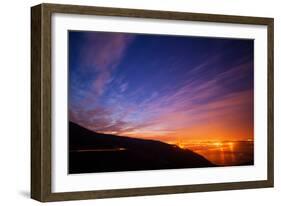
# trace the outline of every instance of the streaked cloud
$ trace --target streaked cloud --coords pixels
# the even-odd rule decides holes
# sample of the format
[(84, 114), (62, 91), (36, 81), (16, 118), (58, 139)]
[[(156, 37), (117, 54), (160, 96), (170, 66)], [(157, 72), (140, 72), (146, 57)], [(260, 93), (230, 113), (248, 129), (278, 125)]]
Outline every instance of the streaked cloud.
[[(202, 51), (194, 51), (185, 45), (187, 40), (178, 41), (167, 37), (167, 41), (173, 41), (179, 44), (176, 49), (171, 43), (163, 41), (153, 40), (151, 36), (136, 37), (135, 35), (123, 34), (94, 33), (86, 35), (83, 41), (86, 45), (82, 51), (84, 55), (80, 61), (89, 76), (76, 81), (83, 85), (90, 85), (83, 90), (83, 86), (75, 92), (75, 97), (80, 95), (80, 89), (83, 97), (75, 104), (70, 104), (70, 120), (90, 129), (99, 132), (145, 138), (152, 138), (169, 142), (176, 139), (187, 140), (206, 138), (239, 139), (253, 138), (253, 57), (250, 49), (246, 51), (253, 43), (233, 42), (229, 40), (223, 40), (221, 46), (215, 54), (212, 53), (211, 46), (198, 40), (198, 44)], [(196, 55), (189, 59), (182, 56), (184, 52)], [(180, 52), (178, 59), (174, 56), (176, 52)], [(210, 39), (210, 43), (215, 40), (218, 45), (219, 40)], [(128, 49), (132, 43), (132, 48), (129, 54)], [(230, 52), (225, 52), (225, 44)], [(146, 52), (141, 52), (143, 48), (147, 48)], [(234, 56), (231, 52), (238, 50)], [(173, 54), (172, 58), (166, 54)], [(132, 57), (134, 53), (139, 54)]]
[(84, 97), (84, 102), (94, 101), (94, 99), (103, 94), (104, 90), (106, 89), (106, 85), (110, 83), (113, 79), (112, 74), (126, 53), (126, 51), (130, 44), (134, 40), (134, 35), (130, 35), (119, 33), (108, 33), (101, 32), (94, 33), (90, 32), (86, 32), (82, 34), (82, 38), (79, 50), (78, 60), (79, 64), (76, 66), (79, 73), (87, 78), (88, 84), (90, 88), (87, 92), (84, 88), (79, 88), (80, 84), (75, 89), (81, 93), (86, 93), (82, 96)]

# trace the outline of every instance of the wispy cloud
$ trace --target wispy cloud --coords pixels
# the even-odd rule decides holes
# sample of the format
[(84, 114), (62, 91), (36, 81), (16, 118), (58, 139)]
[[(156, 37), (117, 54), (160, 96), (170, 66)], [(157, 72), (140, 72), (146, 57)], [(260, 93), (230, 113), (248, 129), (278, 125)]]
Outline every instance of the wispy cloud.
[[(127, 56), (127, 71), (120, 67), (120, 62), (126, 59), (129, 46), (134, 39), (134, 35), (123, 34), (103, 33), (103, 35), (98, 34), (85, 34), (84, 46), (81, 55), (84, 71), (92, 78), (86, 78), (90, 85), (87, 89), (81, 87), (75, 94), (83, 96), (77, 106), (70, 106), (70, 120), (90, 129), (99, 132), (130, 136), (134, 137), (151, 138), (167, 141), (177, 138), (191, 139), (196, 138), (222, 138), (253, 137), (253, 87), (252, 83), (253, 65), (252, 59), (248, 57), (234, 61), (229, 64), (224, 52), (204, 56), (201, 61), (186, 61), (182, 58), (168, 64), (161, 58), (153, 58), (153, 62), (150, 58), (144, 66), (151, 69), (138, 76), (133, 72), (141, 69), (137, 63), (130, 64)], [(159, 72), (154, 75), (160, 78), (150, 78), (154, 74), (153, 67)], [(138, 53), (143, 61), (147, 60), (141, 56), (145, 53)], [(163, 76), (166, 82), (159, 81)], [(119, 75), (117, 80), (115, 76), (115, 71)], [(246, 87), (242, 86), (247, 78)], [(156, 50), (160, 53), (169, 51)], [(164, 75), (160, 76), (165, 72), (170, 71)], [(174, 68), (172, 71), (166, 68)], [(82, 79), (78, 83), (83, 84)]]
[(84, 34), (83, 47), (80, 52), (80, 61), (83, 65), (80, 65), (81, 69), (86, 73), (95, 77), (92, 81), (92, 90), (90, 91), (92, 94), (100, 95), (104, 92), (106, 85), (112, 81), (112, 74), (126, 53), (127, 48), (133, 40), (135, 36), (121, 33), (95, 33), (89, 32)]
[[(201, 131), (197, 129), (198, 125), (207, 125), (216, 122), (216, 127), (218, 130), (218, 121), (221, 125), (220, 128), (222, 131), (222, 125), (229, 127), (229, 125), (246, 124), (248, 127), (252, 120), (252, 109), (253, 91), (250, 90), (226, 93), (222, 96), (224, 90), (222, 82), (235, 81), (236, 78), (241, 78), (241, 75), (247, 75), (242, 71), (251, 69), (250, 64), (242, 64), (219, 74), (205, 82), (201, 82), (200, 78), (195, 81), (187, 81), (186, 84), (174, 91), (161, 93), (153, 92), (150, 97), (145, 99), (137, 105), (126, 105), (122, 99), (123, 95), (119, 96), (118, 105), (112, 109), (111, 113), (100, 110), (102, 118), (96, 118), (100, 116), (95, 109), (94, 113), (92, 112), (85, 112), (88, 116), (83, 116), (83, 112), (81, 119), (87, 119), (84, 126), (100, 132), (119, 134), (119, 135), (136, 136), (146, 138), (158, 138), (162, 140), (168, 140), (177, 136), (185, 137), (200, 136), (195, 131)], [(200, 135), (205, 134), (205, 132), (201, 132)], [(97, 117), (92, 118), (92, 114)], [(181, 133), (185, 130), (185, 134)], [(135, 96), (139, 95), (136, 92)], [(117, 115), (117, 118), (112, 115)]]

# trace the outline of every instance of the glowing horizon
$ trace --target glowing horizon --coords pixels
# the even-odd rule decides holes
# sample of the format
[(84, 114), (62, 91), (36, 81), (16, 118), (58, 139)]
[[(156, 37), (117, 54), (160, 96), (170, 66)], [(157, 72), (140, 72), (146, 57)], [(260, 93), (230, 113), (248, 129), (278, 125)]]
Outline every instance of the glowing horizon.
[(135, 34), (100, 32), (69, 31), (69, 120), (94, 131), (109, 134), (148, 139), (153, 139), (169, 143), (174, 142), (217, 141), (231, 141), (254, 140), (253, 121), (253, 40), (193, 37)]

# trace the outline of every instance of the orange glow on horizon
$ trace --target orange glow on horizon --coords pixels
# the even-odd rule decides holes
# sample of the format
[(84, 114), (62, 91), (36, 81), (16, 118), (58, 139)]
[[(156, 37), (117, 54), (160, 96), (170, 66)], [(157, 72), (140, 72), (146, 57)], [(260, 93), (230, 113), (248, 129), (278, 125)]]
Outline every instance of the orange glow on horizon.
[(127, 129), (123, 131), (110, 131), (106, 132), (102, 131), (104, 133), (126, 136), (134, 138), (152, 139), (168, 143), (171, 142), (180, 142), (185, 143), (197, 141), (239, 141), (253, 140), (254, 136), (253, 121), (253, 107), (252, 109), (253, 94), (251, 90), (240, 92), (228, 96), (214, 102), (194, 108), (189, 112), (198, 114), (195, 115), (187, 114), (177, 111), (173, 112), (164, 112), (156, 118), (151, 120), (143, 126), (139, 126), (132, 129)]
[(254, 143), (253, 140), (248, 140), (244, 141), (209, 141), (203, 142), (205, 141), (197, 142), (199, 141), (191, 142), (185, 144), (181, 142), (169, 142), (174, 145), (182, 149), (187, 149), (201, 155), (213, 163), (217, 165), (222, 165), (220, 166), (226, 165), (230, 166), (231, 165), (237, 165), (245, 163), (251, 164), (253, 161), (253, 151), (254, 153), (253, 147)]

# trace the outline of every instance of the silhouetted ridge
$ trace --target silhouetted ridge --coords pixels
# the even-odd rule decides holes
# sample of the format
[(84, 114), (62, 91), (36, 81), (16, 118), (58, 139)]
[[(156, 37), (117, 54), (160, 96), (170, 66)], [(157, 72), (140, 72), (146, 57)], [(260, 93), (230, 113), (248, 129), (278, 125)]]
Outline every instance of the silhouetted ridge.
[(97, 133), (82, 127), (72, 122), (69, 122), (69, 172), (72, 173), (108, 172), (119, 171), (147, 170), (164, 169), (188, 168), (205, 167), (215, 166), (203, 157), (189, 150), (180, 148), (176, 146), (164, 143), (160, 141), (153, 140), (149, 140), (105, 134)]

